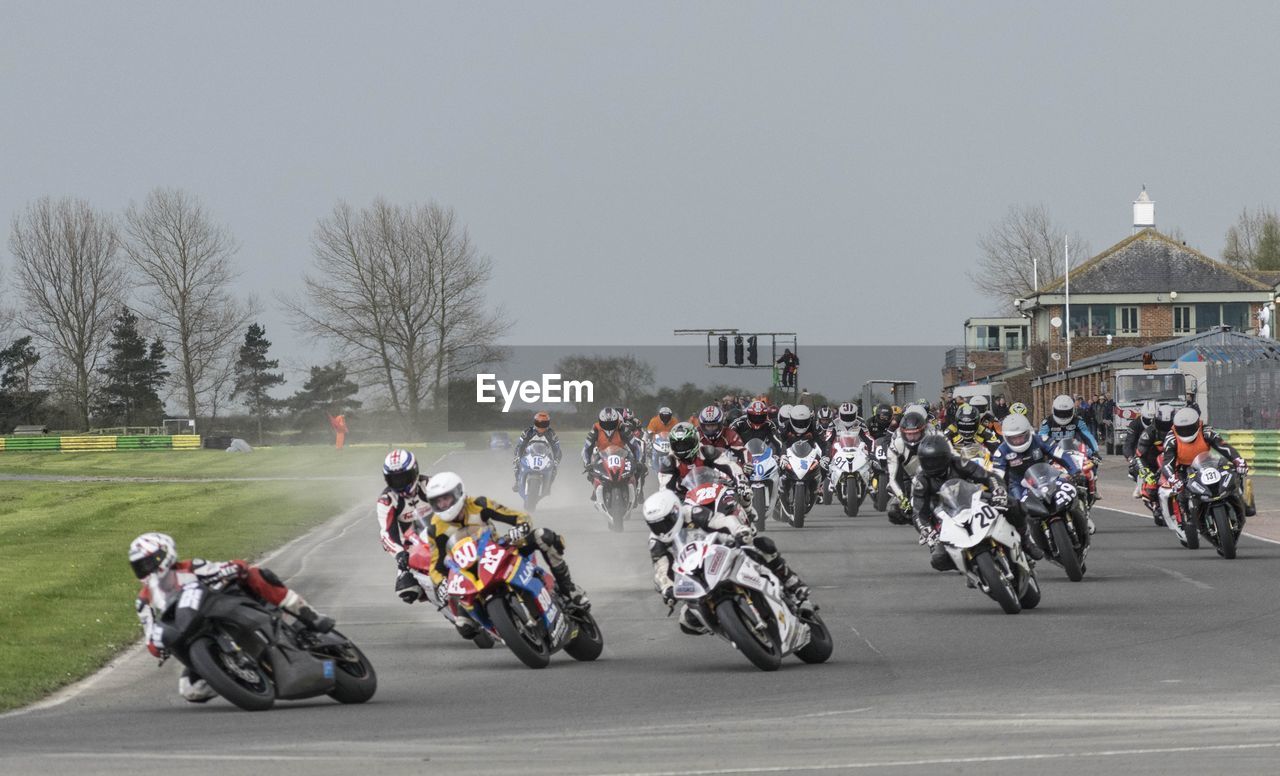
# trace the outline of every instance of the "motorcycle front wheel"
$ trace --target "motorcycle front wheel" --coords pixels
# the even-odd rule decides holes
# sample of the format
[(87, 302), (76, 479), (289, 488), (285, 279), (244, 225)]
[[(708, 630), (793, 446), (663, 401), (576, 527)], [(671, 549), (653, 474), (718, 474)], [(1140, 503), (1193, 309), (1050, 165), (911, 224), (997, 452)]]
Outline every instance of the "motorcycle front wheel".
[(822, 663), (829, 659), (833, 651), (833, 641), (829, 630), (825, 625), (820, 616), (815, 613), (803, 618), (810, 629), (810, 641), (803, 647), (796, 651), (796, 655), (803, 661), (811, 664)]
[(602, 633), (592, 615), (588, 611), (572, 616), (579, 629), (577, 635), (564, 645), (564, 651), (571, 657), (579, 661), (593, 661), (599, 657), (602, 652), (604, 643)]
[(1219, 554), (1225, 559), (1234, 559), (1236, 555), (1236, 536), (1230, 524), (1230, 510), (1226, 504), (1218, 503), (1213, 506), (1212, 517), (1217, 534)]
[(756, 527), (758, 531), (763, 531), (766, 529), (767, 517), (767, 502), (765, 492), (765, 488), (761, 487), (752, 488), (752, 504), (756, 517)]
[(856, 475), (847, 475), (842, 478), (840, 487), (843, 494), (842, 501), (845, 515), (849, 517), (856, 517), (859, 511), (860, 501), (858, 497), (859, 483)]
[(766, 624), (767, 633), (761, 634), (747, 624), (739, 608), (742, 604), (738, 596), (721, 601), (716, 607), (716, 615), (720, 625), (736, 648), (754, 665), (764, 671), (775, 671), (781, 666), (782, 652), (776, 633), (776, 628)]
[(1009, 583), (999, 571), (995, 559), (989, 551), (978, 554), (974, 559), (980, 577), (987, 588), (987, 594), (998, 603), (1006, 614), (1016, 614), (1020, 612), (1022, 607), (1018, 598)]
[(802, 481), (797, 481), (793, 487), (792, 506), (792, 515), (791, 524), (797, 528), (804, 528), (805, 515), (808, 504), (807, 497), (806, 484)]
[(485, 605), (485, 612), (507, 646), (520, 661), (532, 668), (545, 668), (550, 662), (551, 651), (539, 622), (531, 629), (518, 614), (507, 597), (517, 594), (512, 592), (491, 598)]
[(875, 510), (882, 513), (887, 512), (890, 493), (887, 487), (887, 476), (883, 473), (878, 473), (876, 477), (877, 481), (873, 505)]
[(188, 649), (188, 656), (193, 670), (211, 686), (218, 694), (238, 707), (248, 711), (258, 711), (270, 709), (274, 705), (275, 695), (274, 685), (258, 664), (250, 668), (236, 664), (234, 656), (222, 652), (210, 637), (202, 637), (192, 642)]
[(1066, 526), (1062, 520), (1054, 520), (1049, 525), (1052, 540), (1057, 552), (1057, 559), (1064, 569), (1070, 581), (1076, 582), (1081, 581), (1083, 574), (1080, 562)]
[(328, 693), (330, 697), (344, 704), (361, 703), (368, 701), (375, 694), (377, 687), (377, 676), (370, 662), (360, 649), (348, 641), (342, 655), (334, 654), (327, 655), (335, 660), (335, 688)]

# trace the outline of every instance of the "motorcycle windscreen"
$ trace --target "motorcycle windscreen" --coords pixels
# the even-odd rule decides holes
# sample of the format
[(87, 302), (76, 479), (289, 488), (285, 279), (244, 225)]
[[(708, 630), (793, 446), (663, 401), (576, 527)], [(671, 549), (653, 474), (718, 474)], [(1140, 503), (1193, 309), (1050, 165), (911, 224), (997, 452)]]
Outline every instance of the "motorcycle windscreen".
[(753, 458), (768, 456), (772, 454), (771, 448), (762, 439), (754, 438), (747, 442), (745, 448), (748, 454)]
[(799, 440), (790, 446), (789, 452), (793, 455), (800, 458), (804, 458), (810, 455), (813, 450), (813, 445), (805, 440)]
[(527, 467), (534, 470), (541, 470), (552, 464), (553, 459), (552, 452), (550, 446), (545, 442), (540, 440), (531, 443), (525, 448), (524, 459)]
[(1057, 488), (1059, 479), (1063, 476), (1061, 470), (1047, 463), (1042, 463), (1033, 464), (1023, 476), (1023, 485), (1031, 492), (1039, 498), (1047, 502)]
[(718, 485), (725, 484), (725, 477), (719, 470), (703, 466), (694, 466), (682, 480), (682, 484), (687, 491), (692, 491), (700, 487), (708, 485)]
[(976, 484), (957, 479), (948, 480), (939, 490), (937, 510), (949, 517), (953, 518), (965, 511), (972, 508), (974, 496), (982, 493), (982, 487)]

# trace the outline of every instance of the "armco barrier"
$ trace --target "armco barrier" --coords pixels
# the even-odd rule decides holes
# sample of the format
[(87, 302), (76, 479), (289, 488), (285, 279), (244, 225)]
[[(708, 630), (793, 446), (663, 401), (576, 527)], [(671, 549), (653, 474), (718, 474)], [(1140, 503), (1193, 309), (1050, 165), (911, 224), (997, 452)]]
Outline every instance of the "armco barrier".
[(197, 435), (157, 436), (111, 436), (80, 435), (70, 436), (8, 437), (0, 438), (0, 451), (16, 452), (39, 451), (83, 452), (127, 450), (195, 450), (201, 448), (201, 437)]
[(1259, 475), (1280, 476), (1280, 430), (1227, 430), (1220, 432), (1229, 443), (1248, 461), (1252, 472)]

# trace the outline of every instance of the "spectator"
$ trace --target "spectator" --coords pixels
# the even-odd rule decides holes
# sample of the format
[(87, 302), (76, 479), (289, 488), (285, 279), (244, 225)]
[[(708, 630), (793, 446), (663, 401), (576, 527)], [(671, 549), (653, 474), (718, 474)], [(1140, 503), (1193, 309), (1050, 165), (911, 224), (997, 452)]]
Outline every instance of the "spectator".
[(781, 364), (782, 368), (781, 383), (782, 387), (795, 388), (799, 362), (797, 356), (788, 348), (786, 348), (783, 355), (777, 359), (776, 363)]
[(995, 403), (993, 409), (997, 421), (1002, 421), (1009, 415), (1009, 405), (1005, 397), (1002, 395), (995, 399)]

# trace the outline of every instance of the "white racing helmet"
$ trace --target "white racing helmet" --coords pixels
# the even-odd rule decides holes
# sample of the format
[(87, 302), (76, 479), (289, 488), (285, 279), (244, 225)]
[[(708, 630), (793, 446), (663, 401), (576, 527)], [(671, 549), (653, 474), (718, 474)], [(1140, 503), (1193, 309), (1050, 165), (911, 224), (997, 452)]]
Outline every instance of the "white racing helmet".
[(446, 522), (457, 522), (465, 504), (465, 492), (463, 482), (455, 472), (443, 472), (431, 476), (425, 489), (425, 496), (436, 516)]
[(129, 550), (129, 560), (136, 577), (141, 580), (155, 573), (163, 574), (172, 568), (177, 560), (176, 544), (170, 535), (158, 532), (149, 532), (139, 536), (132, 541)]
[(665, 541), (669, 541), (673, 539), (681, 523), (681, 513), (682, 503), (680, 498), (670, 490), (663, 488), (646, 499), (643, 506), (643, 516), (652, 534)]
[(1031, 446), (1034, 432), (1030, 420), (1023, 414), (1011, 414), (1003, 421), (1002, 430), (1005, 442), (1015, 453), (1025, 453)]
[(1199, 433), (1201, 428), (1200, 414), (1192, 407), (1184, 407), (1177, 410), (1173, 417), (1173, 429), (1179, 441), (1185, 443), (1190, 443), (1194, 441)]
[(1056, 397), (1052, 404), (1052, 414), (1054, 421), (1061, 425), (1064, 425), (1072, 421), (1076, 416), (1075, 404), (1072, 398), (1066, 394), (1061, 394)]

